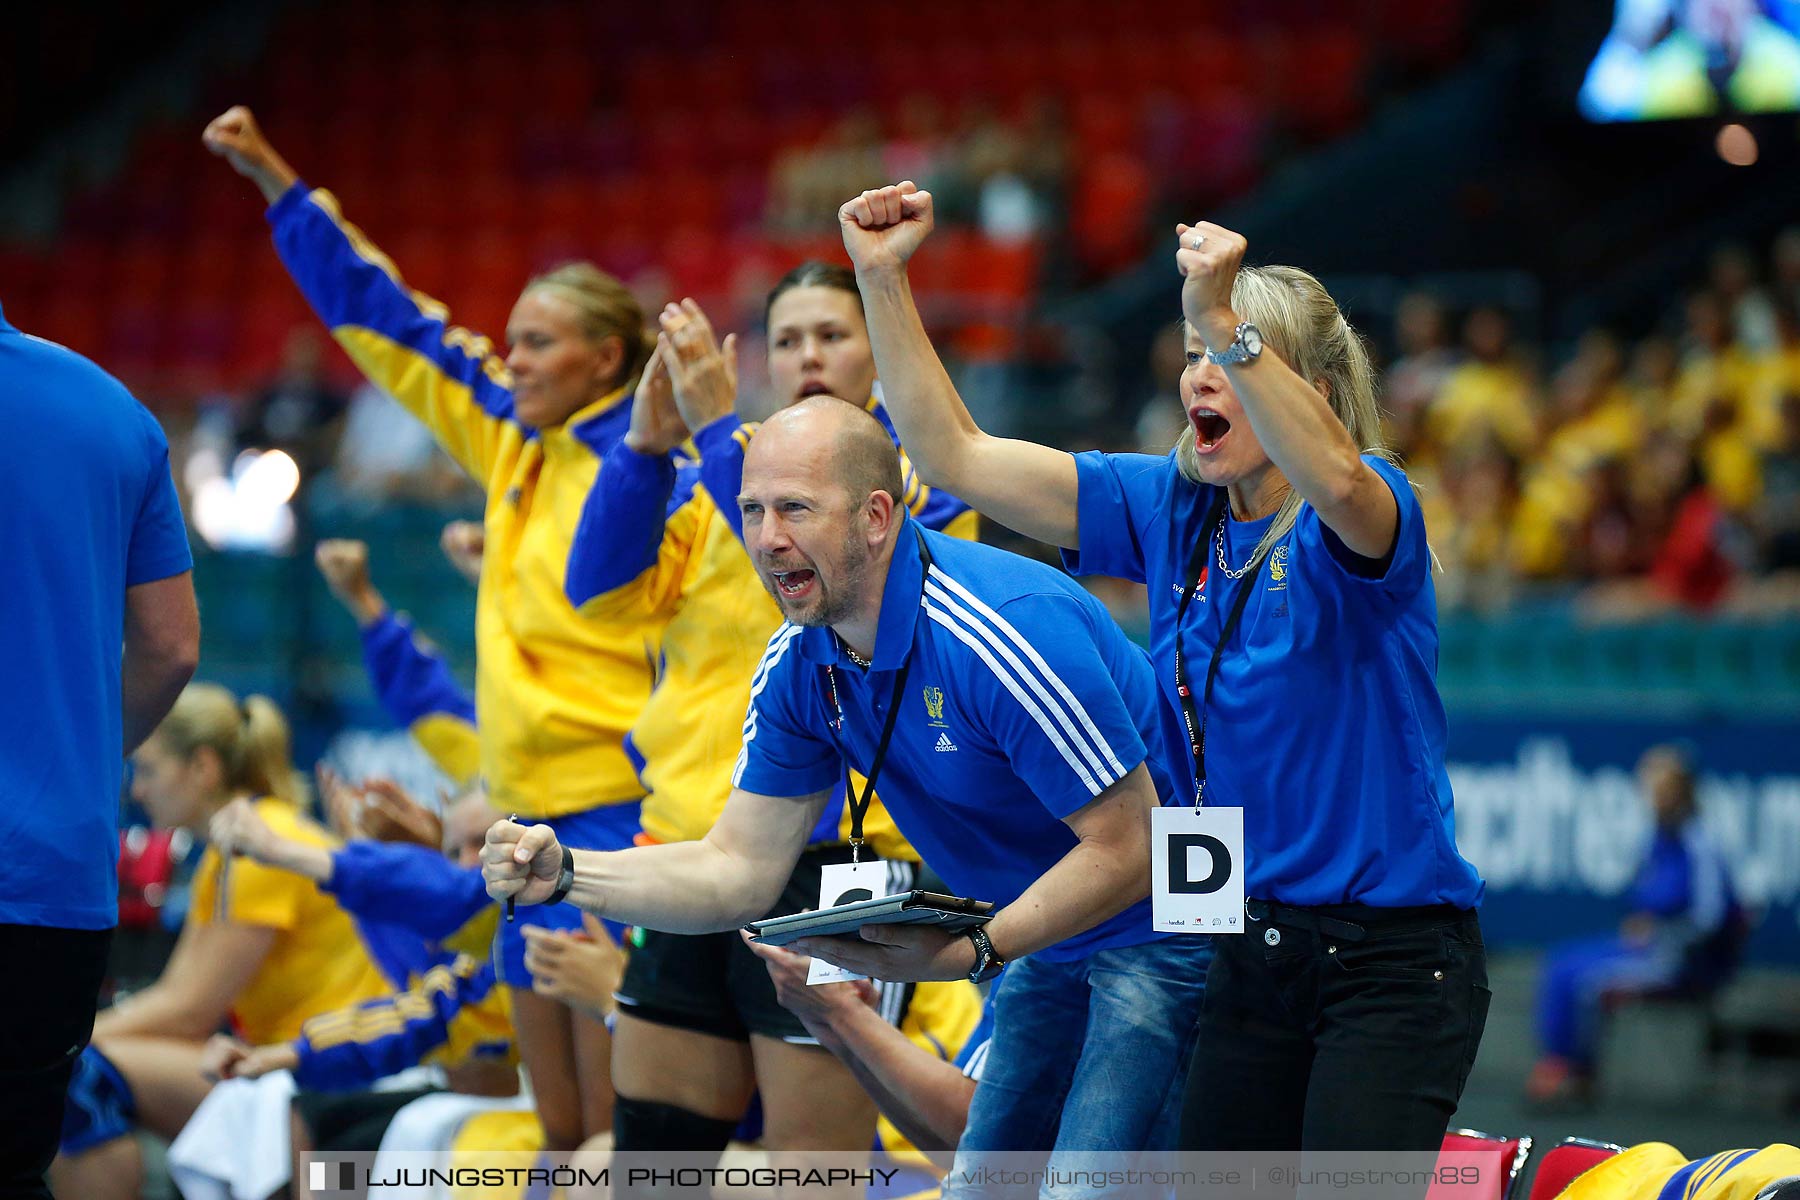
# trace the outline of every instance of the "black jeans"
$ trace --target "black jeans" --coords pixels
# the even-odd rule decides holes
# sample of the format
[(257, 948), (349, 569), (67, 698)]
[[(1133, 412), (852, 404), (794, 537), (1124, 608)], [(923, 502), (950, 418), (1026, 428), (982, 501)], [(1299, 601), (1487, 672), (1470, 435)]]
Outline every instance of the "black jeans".
[(0, 959), (14, 974), (14, 982), (0, 990), (0, 1096), (0, 1200), (51, 1200), (43, 1175), (56, 1154), (62, 1127), (65, 1095), (74, 1063), (91, 1036), (99, 990), (105, 976), (112, 930), (93, 931), (21, 925), (0, 925)]
[(1479, 1046), (1491, 998), (1477, 914), (1454, 909), (1282, 908), (1251, 901), (1246, 935), (1216, 937), (1196, 1049), (1187, 1084), (1181, 1130), (1183, 1149), (1239, 1151), (1356, 1150), (1365, 1151), (1436, 1151), (1453, 1115)]

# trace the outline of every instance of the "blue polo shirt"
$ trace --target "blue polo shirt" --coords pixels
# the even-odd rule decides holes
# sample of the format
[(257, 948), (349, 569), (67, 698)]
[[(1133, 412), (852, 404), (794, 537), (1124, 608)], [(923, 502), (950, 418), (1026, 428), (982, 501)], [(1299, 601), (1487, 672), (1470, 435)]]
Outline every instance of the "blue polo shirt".
[[(1055, 569), (997, 549), (924, 530), (933, 561), (927, 580), (912, 518), (900, 530), (885, 585), (871, 669), (852, 665), (831, 629), (784, 625), (775, 633), (755, 674), (734, 786), (766, 796), (800, 796), (831, 788), (840, 777), (842, 754), (860, 771), (873, 760), (898, 670), (911, 654), (911, 666), (878, 792), (899, 829), (956, 893), (1008, 905), (1072, 849), (1078, 839), (1062, 821), (1147, 760), (1159, 798), (1170, 795), (1153, 675), (1142, 651), (1125, 636), (1100, 603)], [(1038, 953), (1049, 961), (1071, 961), (1104, 949), (1155, 940), (1147, 901)]]
[[(1435, 682), (1438, 647), (1435, 598), (1423, 514), (1402, 470), (1375, 456), (1364, 456), (1396, 496), (1399, 518), (1396, 546), (1386, 564), (1355, 556), (1306, 504), (1256, 577), (1238, 629), (1223, 653), (1208, 713), (1206, 759), (1208, 801), (1244, 809), (1247, 895), (1293, 905), (1476, 906), (1485, 885), (1456, 848), (1451, 789), (1445, 766), (1446, 720)], [(1182, 477), (1173, 454), (1163, 457), (1092, 452), (1077, 455), (1080, 546), (1064, 558), (1075, 573), (1107, 574), (1147, 584), (1151, 619), (1151, 651), (1172, 727), (1182, 728), (1173, 674), (1174, 621), (1192, 546), (1214, 530), (1201, 528), (1217, 490)], [(1196, 698), (1238, 585), (1217, 570), (1215, 550), (1200, 592), (1188, 608), (1181, 638)], [(1225, 558), (1234, 570), (1247, 561), (1273, 518), (1250, 522), (1227, 519)], [(1176, 742), (1185, 795), (1192, 796), (1193, 762), (1184, 735)]]
[(0, 922), (98, 930), (116, 924), (118, 828), (123, 766), (121, 676), (125, 590), (190, 570), (191, 557), (170, 473), (167, 442), (155, 419), (112, 377), (71, 350), (19, 332), (0, 317), (0, 486), (7, 518), (0, 525), (0, 670), (0, 839), (9, 849), (8, 865), (0, 877)]

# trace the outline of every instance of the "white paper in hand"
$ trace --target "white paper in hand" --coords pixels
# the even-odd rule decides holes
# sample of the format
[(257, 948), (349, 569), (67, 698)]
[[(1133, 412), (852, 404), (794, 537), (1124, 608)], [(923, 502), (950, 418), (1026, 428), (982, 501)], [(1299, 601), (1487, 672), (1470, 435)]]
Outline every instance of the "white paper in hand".
[[(826, 864), (821, 869), (821, 893), (818, 907), (822, 909), (862, 900), (879, 898), (888, 894), (888, 877), (887, 864), (881, 860), (866, 860), (856, 863)], [(864, 977), (815, 958), (810, 961), (808, 985), (856, 980)]]

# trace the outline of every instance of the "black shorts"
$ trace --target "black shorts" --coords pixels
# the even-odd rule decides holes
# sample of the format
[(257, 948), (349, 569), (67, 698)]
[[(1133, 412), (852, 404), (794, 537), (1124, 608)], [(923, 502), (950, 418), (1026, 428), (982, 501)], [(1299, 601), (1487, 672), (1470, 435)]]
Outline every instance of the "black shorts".
[(293, 1097), (292, 1106), (310, 1133), (314, 1149), (320, 1151), (377, 1151), (389, 1125), (399, 1110), (414, 1100), (441, 1092), (440, 1087), (382, 1091), (300, 1091)]
[[(752, 1033), (796, 1044), (817, 1045), (799, 1020), (779, 1004), (764, 963), (744, 945), (738, 931), (697, 935), (679, 935), (639, 929), (634, 932), (626, 968), (616, 999), (621, 1012), (640, 1020), (744, 1042)], [(848, 846), (811, 848), (803, 853), (779, 900), (765, 918), (818, 908), (822, 865), (851, 861)], [(884, 1017), (898, 1026), (911, 996), (911, 984), (882, 983), (878, 1003)], [(890, 890), (896, 892), (916, 887), (917, 866), (908, 862), (888, 861)]]

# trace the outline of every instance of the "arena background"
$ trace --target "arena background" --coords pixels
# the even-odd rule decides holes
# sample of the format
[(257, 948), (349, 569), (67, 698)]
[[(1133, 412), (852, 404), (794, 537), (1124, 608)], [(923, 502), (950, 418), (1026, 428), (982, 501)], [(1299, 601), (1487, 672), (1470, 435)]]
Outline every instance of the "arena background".
[[(1201, 215), (1246, 233), (1255, 262), (1292, 262), (1320, 273), (1388, 365), (1393, 434), (1422, 485), (1443, 566), (1442, 664), (1462, 849), (1484, 871), (1497, 1000), (1461, 1122), (1509, 1134), (1669, 1140), (1691, 1154), (1791, 1137), (1800, 1091), (1800, 329), (1780, 317), (1800, 302), (1800, 122), (1776, 86), (1769, 112), (1594, 122), (1576, 100), (1615, 15), (1607, 3), (983, 0), (882, 13), (820, 0), (678, 4), (238, 2), (69, 4), (15, 11), (0, 86), (0, 299), (14, 324), (88, 353), (126, 381), (166, 424), (194, 538), (204, 630), (202, 677), (276, 697), (295, 720), (299, 754), (436, 793), (429, 766), (372, 701), (351, 621), (328, 596), (309, 559), (319, 536), (366, 538), (377, 586), (471, 678), (473, 595), (435, 547), (447, 519), (479, 516), (479, 501), (330, 347), (272, 252), (254, 188), (201, 150), (199, 130), (230, 103), (248, 103), (307, 182), (334, 189), (349, 216), (462, 325), (495, 337), (525, 276), (560, 259), (591, 256), (652, 304), (689, 294), (743, 338), (746, 384), (758, 387), (760, 296), (803, 256), (842, 259), (832, 211), (858, 188), (910, 176), (937, 193), (944, 226), (915, 264), (930, 324), (985, 425), (1072, 447), (1166, 448), (1178, 426), (1168, 332), (1177, 314), (1169, 226)], [(1698, 756), (1704, 813), (1756, 918), (1741, 976), (1710, 1003), (1633, 1005), (1613, 1024), (1597, 1108), (1548, 1117), (1521, 1108), (1537, 957), (1549, 942), (1612, 928), (1650, 824), (1630, 774), (1645, 747), (1672, 739)], [(129, 906), (120, 977), (152, 970), (179, 894)], [(1127, 628), (1142, 627), (1141, 596), (1104, 593)], [(1758, 19), (1794, 31), (1794, 5), (1767, 0)]]

